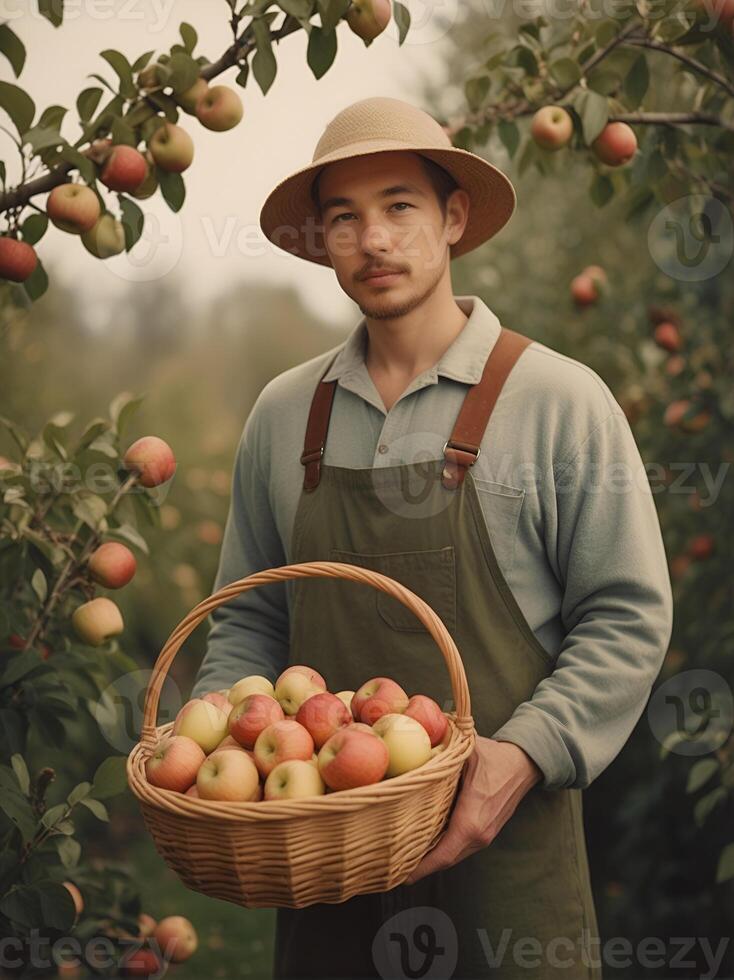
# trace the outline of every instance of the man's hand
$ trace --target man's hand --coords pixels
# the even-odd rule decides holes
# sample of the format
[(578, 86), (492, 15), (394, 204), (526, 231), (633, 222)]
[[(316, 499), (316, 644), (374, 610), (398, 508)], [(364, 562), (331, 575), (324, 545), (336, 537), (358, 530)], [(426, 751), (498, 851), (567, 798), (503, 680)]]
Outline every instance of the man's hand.
[(436, 846), (424, 856), (405, 883), (410, 884), (438, 870), (449, 867), (490, 844), (530, 788), (542, 778), (542, 772), (534, 761), (516, 744), (477, 736), (475, 750), (466, 762), (456, 801), (445, 833)]

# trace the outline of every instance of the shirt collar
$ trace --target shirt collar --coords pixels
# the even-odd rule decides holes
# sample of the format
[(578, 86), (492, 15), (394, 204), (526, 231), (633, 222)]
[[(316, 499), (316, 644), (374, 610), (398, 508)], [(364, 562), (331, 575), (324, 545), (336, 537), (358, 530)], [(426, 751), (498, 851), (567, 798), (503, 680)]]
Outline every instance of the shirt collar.
[[(486, 360), (499, 334), (501, 326), (498, 318), (479, 296), (472, 295), (453, 297), (468, 318), (463, 328), (429, 373), (439, 375), (469, 384), (475, 384), (480, 380)], [(334, 361), (322, 381), (332, 381), (355, 373), (364, 367), (368, 334), (364, 316), (350, 333), (338, 352)]]

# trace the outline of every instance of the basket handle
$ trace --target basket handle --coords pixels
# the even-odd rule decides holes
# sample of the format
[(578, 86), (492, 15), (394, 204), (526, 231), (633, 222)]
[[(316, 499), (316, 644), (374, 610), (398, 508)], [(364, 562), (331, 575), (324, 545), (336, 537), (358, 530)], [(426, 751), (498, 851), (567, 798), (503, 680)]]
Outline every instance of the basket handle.
[(277, 581), (306, 577), (323, 577), (342, 578), (364, 583), (395, 597), (414, 613), (434, 639), (444, 658), (449, 674), (456, 710), (455, 722), (461, 730), (467, 732), (473, 730), (474, 724), (471, 715), (470, 696), (464, 666), (456, 644), (441, 619), (422, 598), (394, 579), (373, 570), (354, 564), (330, 561), (314, 561), (281, 566), (258, 572), (229, 584), (195, 606), (171, 633), (157, 658), (146, 692), (141, 741), (153, 745), (157, 740), (156, 723), (160, 694), (169, 669), (182, 644), (211, 611), (236, 596), (253, 588)]

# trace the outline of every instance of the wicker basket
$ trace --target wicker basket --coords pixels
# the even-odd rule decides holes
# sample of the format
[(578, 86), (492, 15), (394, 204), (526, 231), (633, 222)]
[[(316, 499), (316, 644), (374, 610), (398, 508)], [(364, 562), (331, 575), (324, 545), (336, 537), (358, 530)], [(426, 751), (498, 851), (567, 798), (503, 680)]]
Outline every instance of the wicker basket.
[[(197, 605), (170, 635), (156, 662), (146, 694), (141, 740), (130, 753), (127, 764), (128, 783), (140, 802), (144, 820), (160, 853), (189, 889), (249, 908), (264, 907), (300, 908), (317, 902), (340, 903), (357, 894), (389, 890), (402, 882), (442, 834), (464, 763), (474, 747), (475, 733), (466, 678), (459, 652), (445, 625), (426, 602), (394, 579), (357, 565), (328, 561), (316, 561), (271, 568), (230, 584)], [(449, 671), (456, 711), (448, 713), (450, 732), (447, 746), (416, 770), (367, 786), (308, 798), (240, 803), (208, 801), (152, 786), (146, 779), (145, 764), (161, 736), (170, 731), (172, 724), (155, 727), (160, 694), (169, 667), (183, 642), (213, 609), (241, 593), (261, 585), (301, 577), (335, 577), (361, 582), (395, 597), (415, 613), (437, 643)]]

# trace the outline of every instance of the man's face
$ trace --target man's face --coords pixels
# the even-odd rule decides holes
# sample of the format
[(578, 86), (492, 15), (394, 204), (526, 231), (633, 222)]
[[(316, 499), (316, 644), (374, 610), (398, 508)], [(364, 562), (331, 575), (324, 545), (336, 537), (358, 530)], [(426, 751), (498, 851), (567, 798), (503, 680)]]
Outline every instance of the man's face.
[[(435, 191), (416, 153), (408, 151), (390, 151), (331, 163), (322, 171), (318, 186), (326, 249), (341, 287), (357, 304), (364, 315), (374, 319), (394, 318), (406, 315), (434, 291), (445, 272), (449, 261), (449, 246), (461, 236), (468, 216), (468, 195), (463, 189), (455, 190), (448, 200), (445, 220)], [(393, 274), (387, 277), (369, 279), (370, 273), (388, 268)]]

